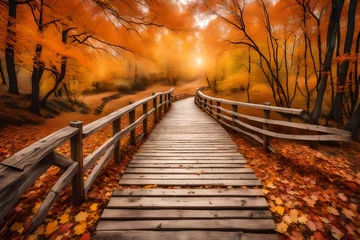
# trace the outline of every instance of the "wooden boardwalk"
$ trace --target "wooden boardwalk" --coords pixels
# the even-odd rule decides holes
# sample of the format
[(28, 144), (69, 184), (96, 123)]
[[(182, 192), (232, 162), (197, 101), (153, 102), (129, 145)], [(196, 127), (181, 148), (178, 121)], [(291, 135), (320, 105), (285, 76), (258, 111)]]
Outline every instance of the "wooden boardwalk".
[[(205, 114), (193, 103), (193, 97), (174, 103), (172, 109), (156, 127), (147, 140), (141, 147), (129, 165), (120, 181), (120, 186), (136, 186), (157, 185), (157, 189), (136, 189), (116, 190), (102, 215), (95, 234), (95, 239), (152, 239), (157, 240), (170, 239), (174, 240), (197, 239), (242, 239), (279, 239), (274, 229), (275, 225), (271, 214), (268, 209), (268, 205), (260, 188), (261, 184), (251, 169), (245, 167), (246, 161), (242, 155), (237, 152), (237, 147), (228, 134), (216, 121)], [(181, 186), (182, 188), (172, 189), (168, 186)]]

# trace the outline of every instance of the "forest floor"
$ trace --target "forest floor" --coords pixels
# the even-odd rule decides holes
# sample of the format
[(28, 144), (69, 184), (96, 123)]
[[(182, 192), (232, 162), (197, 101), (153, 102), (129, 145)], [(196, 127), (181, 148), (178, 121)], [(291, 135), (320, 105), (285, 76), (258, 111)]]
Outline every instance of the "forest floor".
[[(230, 133), (233, 139), (239, 147), (239, 151), (247, 158), (248, 164), (255, 172), (263, 184), (263, 189), (277, 225), (277, 230), (281, 235), (283, 239), (360, 239), (360, 164), (358, 160), (360, 156), (360, 145), (356, 143), (348, 143), (340, 145), (306, 144), (297, 142), (271, 141), (272, 145), (277, 149), (278, 154), (263, 154), (261, 146), (253, 145), (249, 140)], [(122, 140), (122, 164), (116, 164), (111, 160), (98, 177), (89, 192), (87, 200), (80, 206), (72, 206), (71, 191), (70, 185), (61, 193), (60, 197), (50, 211), (44, 223), (39, 226), (35, 232), (30, 235), (25, 239), (90, 239), (102, 212), (110, 198), (114, 189), (119, 188), (118, 182), (127, 165), (138, 148), (146, 139), (144, 139), (135, 146), (125, 147), (128, 141), (128, 136)], [(16, 207), (0, 225), (0, 239), (24, 239), (23, 233), (49, 191), (61, 174), (60, 169), (52, 166), (46, 173), (37, 180), (32, 188), (23, 195)], [(30, 125), (26, 127), (10, 126), (0, 130), (0, 161), (34, 142), (63, 127), (68, 125), (70, 119), (84, 121), (84, 125), (100, 117), (92, 114), (84, 115), (77, 113), (66, 113), (59, 117), (47, 120), (41, 125)], [(105, 128), (84, 140), (84, 156), (86, 156), (112, 136), (111, 125)], [(105, 106), (103, 114), (107, 114), (112, 111), (128, 104), (129, 100), (134, 100), (149, 96), (151, 90), (115, 100)], [(69, 142), (57, 149), (62, 155), (69, 156)], [(96, 99), (89, 98), (87, 104), (92, 107), (98, 105)], [(121, 123), (124, 128), (128, 123), (128, 119), (124, 116)], [(150, 118), (150, 129), (154, 127)], [(153, 188), (157, 186), (145, 186), (145, 188)], [(140, 129), (136, 134), (141, 134)]]

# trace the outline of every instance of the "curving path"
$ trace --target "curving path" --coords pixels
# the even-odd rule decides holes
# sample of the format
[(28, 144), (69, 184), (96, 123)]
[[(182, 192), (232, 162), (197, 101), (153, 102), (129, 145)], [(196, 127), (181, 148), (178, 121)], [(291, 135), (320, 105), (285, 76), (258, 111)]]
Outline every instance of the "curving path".
[(275, 225), (268, 207), (265, 197), (260, 188), (261, 184), (252, 170), (246, 167), (246, 159), (237, 151), (237, 147), (228, 134), (218, 123), (203, 112), (195, 105), (192, 98), (174, 102), (171, 110), (157, 126), (133, 158), (120, 181), (120, 186), (136, 186), (157, 185), (157, 188), (147, 189), (116, 189), (107, 207), (104, 211), (96, 230), (95, 239), (136, 239), (147, 240), (154, 239), (158, 240), (169, 239), (175, 240), (196, 239), (226, 239), (230, 240), (261, 239), (279, 239), (274, 229)]

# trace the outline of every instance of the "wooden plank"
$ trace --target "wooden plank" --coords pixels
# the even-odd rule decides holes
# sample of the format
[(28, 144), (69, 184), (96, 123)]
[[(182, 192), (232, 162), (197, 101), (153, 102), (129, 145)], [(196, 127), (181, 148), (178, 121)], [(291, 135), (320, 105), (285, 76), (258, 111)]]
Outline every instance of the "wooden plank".
[(265, 198), (245, 198), (231, 197), (233, 198), (225, 197), (178, 197), (174, 198), (170, 197), (169, 198), (153, 197), (114, 197), (110, 199), (108, 204), (108, 208), (129, 208), (164, 209), (230, 209), (268, 209), (268, 205)]
[(245, 164), (233, 163), (228, 164), (218, 163), (213, 164), (209, 163), (197, 164), (199, 163), (191, 164), (187, 164), (183, 163), (183, 164), (179, 163), (181, 164), (174, 163), (176, 164), (170, 163), (144, 163), (138, 164), (130, 163), (127, 167), (134, 168), (138, 167), (143, 168), (235, 168), (233, 167), (238, 168), (245, 167)]
[[(1, 165), (0, 168), (6, 168), (9, 177), (10, 176), (14, 175), (19, 177), (18, 173), (21, 173), (21, 176), (11, 183), (11, 187), (4, 188), (0, 193), (0, 223), (9, 212), (10, 212), (17, 202), (21, 195), (25, 193), (32, 184), (52, 165), (45, 162), (39, 162), (25, 171), (21, 172), (12, 168), (6, 167)], [(3, 181), (3, 178), (0, 180)]]
[[(70, 127), (66, 127), (54, 133), (44, 138), (43, 138), (27, 147), (16, 153), (12, 156), (2, 161), (0, 165), (11, 167), (20, 171), (24, 171), (26, 167), (30, 167), (34, 165), (40, 161), (46, 156), (59, 146), (67, 141), (78, 132), (77, 128)], [(2, 180), (0, 186), (0, 191), (7, 186), (10, 182)], [(0, 175), (4, 172), (2, 172), (0, 168)]]
[(113, 197), (120, 196), (133, 196), (133, 197), (137, 196), (168, 197), (175, 197), (173, 196), (182, 197), (190, 197), (194, 196), (201, 197), (255, 197), (261, 197), (265, 196), (261, 189), (116, 189), (113, 193)]
[(100, 221), (97, 227), (96, 231), (123, 230), (133, 229), (140, 230), (207, 230), (223, 230), (257, 232), (273, 232), (275, 227), (274, 221), (271, 219), (214, 219), (210, 220), (150, 220), (128, 221)]
[(189, 149), (179, 150), (171, 150), (173, 149), (161, 150), (144, 149), (140, 149), (139, 148), (138, 153), (154, 153), (158, 154), (162, 153), (163, 154), (167, 153), (176, 154), (181, 153), (179, 154), (186, 153), (205, 153), (202, 155), (206, 154), (217, 153), (236, 153), (237, 151), (236, 149), (216, 150), (217, 149), (207, 150), (193, 150)]
[(207, 164), (228, 163), (232, 163), (245, 164), (248, 162), (245, 160), (217, 160), (219, 159), (211, 160), (206, 159), (204, 160), (177, 160), (157, 159), (151, 159), (139, 160), (135, 159), (131, 161), (131, 164), (140, 164), (153, 163), (157, 163), (170, 164), (168, 163), (177, 164)]
[(135, 160), (244, 160), (244, 158), (243, 156), (239, 154), (238, 156), (227, 156), (223, 157), (213, 156), (142, 156), (136, 155), (132, 158)]
[(279, 240), (279, 236), (276, 234), (263, 234), (236, 232), (225, 232), (203, 231), (145, 231), (97, 231), (95, 234), (94, 239), (99, 240), (112, 240), (116, 239), (127, 240), (183, 240), (198, 240), (202, 239), (211, 240), (268, 240)]
[(224, 179), (218, 180), (210, 180), (212, 179), (207, 180), (197, 179), (181, 180), (149, 179), (151, 180), (145, 179), (121, 179), (119, 183), (121, 185), (137, 185), (142, 186), (147, 185), (170, 186), (251, 186), (249, 187), (256, 186), (261, 186), (261, 182), (258, 180), (222, 180)]
[(123, 175), (122, 179), (174, 179), (172, 180), (179, 179), (185, 179), (189, 180), (196, 179), (236, 179), (240, 180), (243, 179), (257, 179), (256, 175), (254, 174), (190, 174), (139, 174), (126, 174), (124, 175)]
[(111, 155), (114, 151), (115, 150), (115, 146), (113, 144), (113, 146), (109, 148), (101, 158), (97, 164), (89, 175), (84, 184), (85, 192), (85, 194), (87, 194), (91, 187), (91, 186), (98, 176), (103, 168), (104, 168), (111, 157)]
[[(140, 156), (153, 156), (153, 157), (157, 156), (161, 157), (159, 156), (180, 156), (199, 157), (203, 157), (205, 154), (199, 153), (138, 153), (135, 155)], [(233, 157), (242, 156), (238, 153), (228, 153), (224, 152), (226, 153), (206, 153), (206, 156), (207, 157), (211, 156), (216, 157)]]
[(101, 220), (145, 220), (168, 219), (229, 219), (236, 219), (240, 218), (255, 219), (272, 219), (272, 213), (268, 210), (183, 210), (179, 209), (171, 210), (173, 209), (149, 210), (125, 209), (105, 209), (101, 217)]
[(170, 174), (174, 173), (185, 174), (194, 174), (200, 173), (198, 174), (215, 173), (229, 173), (227, 174), (236, 173), (253, 173), (253, 170), (252, 170), (248, 168), (192, 168), (188, 169), (184, 168), (170, 168), (172, 169), (164, 168), (126, 168), (125, 173), (155, 173)]

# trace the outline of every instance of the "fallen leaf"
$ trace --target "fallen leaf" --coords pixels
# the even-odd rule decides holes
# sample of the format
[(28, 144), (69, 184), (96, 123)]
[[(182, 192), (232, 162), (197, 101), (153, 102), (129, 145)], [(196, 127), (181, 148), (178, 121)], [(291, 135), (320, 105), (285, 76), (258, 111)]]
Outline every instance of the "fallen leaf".
[(284, 213), (284, 208), (281, 206), (276, 206), (275, 208), (275, 212), (277, 212), (281, 217)]
[(32, 212), (35, 213), (36, 213), (41, 206), (43, 204), (41, 202), (37, 202), (35, 206), (33, 207)]
[(343, 236), (344, 235), (340, 230), (333, 226), (332, 227), (331, 229), (332, 235), (335, 239), (340, 240)]
[(75, 218), (76, 222), (80, 222), (85, 221), (88, 216), (89, 215), (85, 212), (83, 211), (79, 213), (75, 216)]
[(98, 205), (99, 204), (95, 203), (91, 205), (90, 208), (91, 211), (96, 211), (98, 209)]
[(88, 232), (84, 234), (83, 234), (80, 239), (81, 240), (90, 240), (91, 238), (91, 236), (89, 232)]
[(292, 222), (295, 223), (299, 220), (298, 219), (299, 211), (295, 209), (292, 209), (291, 211), (290, 209), (289, 216), (290, 217)]
[(277, 199), (275, 201), (277, 205), (283, 205), (283, 201), (279, 198), (275, 198)]
[(331, 222), (326, 218), (324, 217), (320, 217), (320, 218), (323, 222), (327, 224)]
[(287, 232), (288, 226), (286, 223), (282, 222), (278, 224), (277, 223), (276, 230), (278, 232), (283, 233)]
[(10, 227), (10, 231), (16, 231), (23, 227), (23, 223), (21, 222), (17, 222), (13, 223), (14, 224)]
[(338, 196), (341, 200), (346, 202), (347, 201), (347, 197), (342, 193), (339, 193)]
[(266, 185), (267, 188), (274, 189), (277, 187), (272, 184), (274, 183), (270, 183)]
[(348, 219), (352, 220), (354, 216), (355, 217), (356, 216), (353, 212), (349, 210), (344, 208), (342, 211), (342, 212)]
[(289, 225), (292, 224), (292, 220), (291, 219), (288, 215), (284, 215), (283, 219), (283, 223), (284, 222)]
[(64, 224), (68, 222), (69, 220), (69, 214), (66, 213), (64, 214), (60, 217), (60, 221), (59, 222), (60, 224)]
[(324, 240), (324, 239), (323, 235), (319, 232), (315, 232), (314, 234), (315, 240)]
[(49, 235), (56, 231), (58, 226), (58, 221), (56, 220), (53, 221), (48, 223), (45, 229), (45, 235)]
[(332, 207), (327, 207), (327, 210), (328, 212), (337, 216), (339, 215), (339, 212), (337, 211), (338, 210)]
[(308, 222), (307, 220), (307, 225), (310, 230), (314, 232), (318, 229), (317, 228), (314, 222), (313, 222), (309, 220)]
[(299, 223), (304, 224), (308, 223), (307, 222), (307, 217), (305, 214), (303, 215), (297, 219)]
[(74, 227), (74, 231), (76, 235), (80, 235), (84, 234), (84, 233), (86, 229), (86, 222), (82, 221), (84, 222), (82, 222)]

